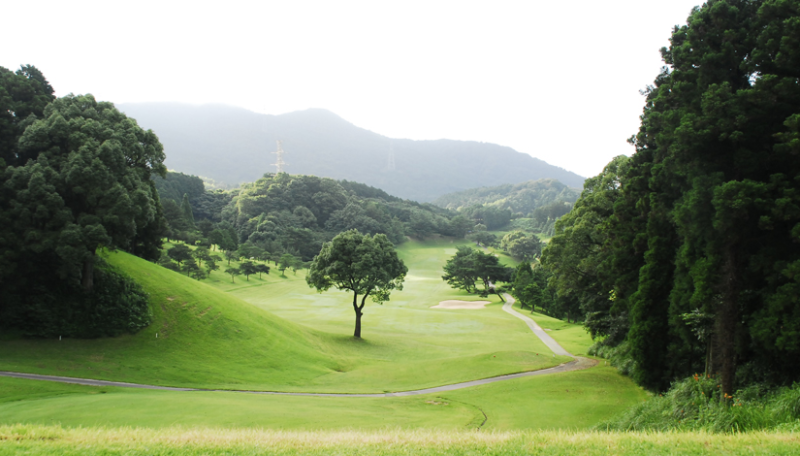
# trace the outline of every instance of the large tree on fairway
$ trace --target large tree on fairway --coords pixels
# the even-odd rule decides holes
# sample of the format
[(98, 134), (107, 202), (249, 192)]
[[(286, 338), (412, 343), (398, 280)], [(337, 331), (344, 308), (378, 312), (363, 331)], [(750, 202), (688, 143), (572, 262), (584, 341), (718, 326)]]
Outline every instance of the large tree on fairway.
[(445, 273), (442, 277), (451, 287), (463, 289), (469, 293), (476, 291), (475, 283), (478, 279), (478, 271), (473, 248), (463, 246), (458, 247), (455, 255), (447, 261), (443, 268)]
[(463, 246), (458, 248), (456, 253), (443, 267), (445, 275), (441, 278), (454, 288), (461, 288), (470, 293), (478, 291), (475, 282), (479, 280), (485, 285), (482, 294), (490, 293), (493, 283), (500, 281), (510, 281), (512, 270), (502, 265), (497, 257), (491, 254), (468, 247)]
[(390, 292), (395, 289), (401, 290), (407, 268), (397, 255), (392, 244), (384, 234), (377, 234), (372, 237), (360, 233), (356, 230), (350, 230), (339, 234), (329, 242), (324, 244), (321, 251), (312, 261), (306, 280), (310, 287), (322, 292), (334, 287), (340, 290), (346, 290), (353, 293), (353, 307), (356, 317), (354, 337), (361, 338), (361, 319), (367, 297), (371, 297), (373, 302), (382, 303), (389, 300)]

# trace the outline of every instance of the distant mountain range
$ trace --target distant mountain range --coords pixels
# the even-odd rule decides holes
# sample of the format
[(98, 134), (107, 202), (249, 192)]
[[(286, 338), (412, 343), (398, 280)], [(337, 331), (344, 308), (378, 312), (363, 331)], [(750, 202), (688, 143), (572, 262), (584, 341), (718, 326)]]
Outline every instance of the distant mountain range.
[(555, 179), (571, 187), (582, 188), (583, 177), (507, 147), (473, 141), (392, 139), (358, 127), (327, 110), (313, 109), (274, 116), (255, 113), (241, 108), (222, 105), (207, 105), (197, 106), (175, 103), (118, 104), (119, 109), (136, 120), (144, 129), (152, 129), (159, 137), (167, 153), (166, 166), (177, 171), (207, 177), (232, 186), (254, 181), (266, 173), (274, 173), (276, 141), (281, 139), (284, 151), (285, 171), (291, 174), (307, 174), (359, 182), (382, 189), (390, 194), (421, 202), (429, 202), (445, 194), (487, 185), (511, 184), (545, 178)]

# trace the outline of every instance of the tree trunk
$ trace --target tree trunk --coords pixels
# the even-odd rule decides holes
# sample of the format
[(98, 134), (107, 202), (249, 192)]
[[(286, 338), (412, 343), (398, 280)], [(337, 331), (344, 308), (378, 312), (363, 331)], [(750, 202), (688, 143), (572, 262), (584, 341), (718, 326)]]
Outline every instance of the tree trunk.
[(82, 278), (81, 282), (83, 288), (85, 292), (91, 292), (93, 288), (93, 257), (85, 259), (83, 265)]
[(363, 306), (359, 307), (357, 303), (357, 295), (354, 291), (353, 307), (355, 312), (356, 318), (356, 322), (355, 326), (354, 337), (361, 338), (361, 318), (363, 314), (361, 310), (362, 310)]
[(733, 385), (736, 367), (735, 352), (736, 333), (738, 316), (738, 285), (735, 246), (728, 246), (724, 253), (724, 262), (722, 268), (721, 289), (721, 298), (720, 308), (717, 313), (717, 340), (721, 364), (720, 369), (722, 388), (723, 394), (733, 395)]

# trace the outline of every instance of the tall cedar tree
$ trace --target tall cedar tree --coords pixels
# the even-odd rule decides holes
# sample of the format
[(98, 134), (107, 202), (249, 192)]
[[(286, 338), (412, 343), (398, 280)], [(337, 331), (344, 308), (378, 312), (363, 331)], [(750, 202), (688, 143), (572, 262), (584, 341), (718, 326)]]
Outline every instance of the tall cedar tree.
[[(647, 248), (636, 291), (629, 292), (632, 327), (628, 336), (636, 366), (635, 378), (646, 387), (663, 390), (674, 378), (702, 367), (705, 346), (693, 338), (681, 316), (696, 309), (714, 316), (712, 369), (720, 374), (723, 392), (732, 395), (738, 365), (742, 379), (788, 381), (798, 378), (800, 367), (784, 361), (800, 355), (800, 194), (800, 159), (800, 85), (800, 0), (718, 0), (695, 9), (685, 26), (675, 28), (669, 49), (661, 49), (666, 66), (649, 90), (639, 133), (631, 140), (636, 148), (626, 190), (628, 207), (618, 206), (618, 213), (645, 215)], [(623, 220), (616, 228), (621, 233), (630, 232)]]
[(84, 291), (92, 291), (96, 250), (101, 246), (146, 252), (154, 256), (160, 245), (161, 224), (158, 198), (151, 176), (165, 173), (163, 148), (152, 131), (145, 131), (109, 103), (96, 101), (91, 95), (79, 96), (70, 95), (53, 101), (45, 108), (42, 117), (28, 125), (18, 142), (18, 161), (25, 159), (25, 163), (5, 168), (4, 178), (10, 223), (5, 229), (15, 234), (21, 242), (15, 247), (20, 253), (17, 260), (37, 262), (46, 257), (63, 277), (79, 278)]

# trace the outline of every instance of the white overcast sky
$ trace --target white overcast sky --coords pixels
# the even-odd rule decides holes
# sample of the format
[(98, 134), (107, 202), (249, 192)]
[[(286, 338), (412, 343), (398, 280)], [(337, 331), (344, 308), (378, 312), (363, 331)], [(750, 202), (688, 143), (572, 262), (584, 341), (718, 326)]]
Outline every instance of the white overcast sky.
[(176, 101), (196, 104), (223, 103), (273, 115), (310, 108), (326, 108), (356, 125), (393, 138), (474, 140), (506, 145), (587, 177), (598, 174), (613, 156), (634, 152), (625, 140), (637, 131), (644, 99), (638, 92), (653, 81), (662, 65), (659, 49), (667, 44), (673, 25), (682, 24), (699, 0), (445, 1), (255, 1), (173, 2), (169, 1), (99, 2), (61, 0), (8, 2), (2, 7), (4, 43), (0, 52), (0, 66), (15, 70), (23, 63), (39, 67), (60, 95), (90, 93), (100, 100), (118, 102)]

